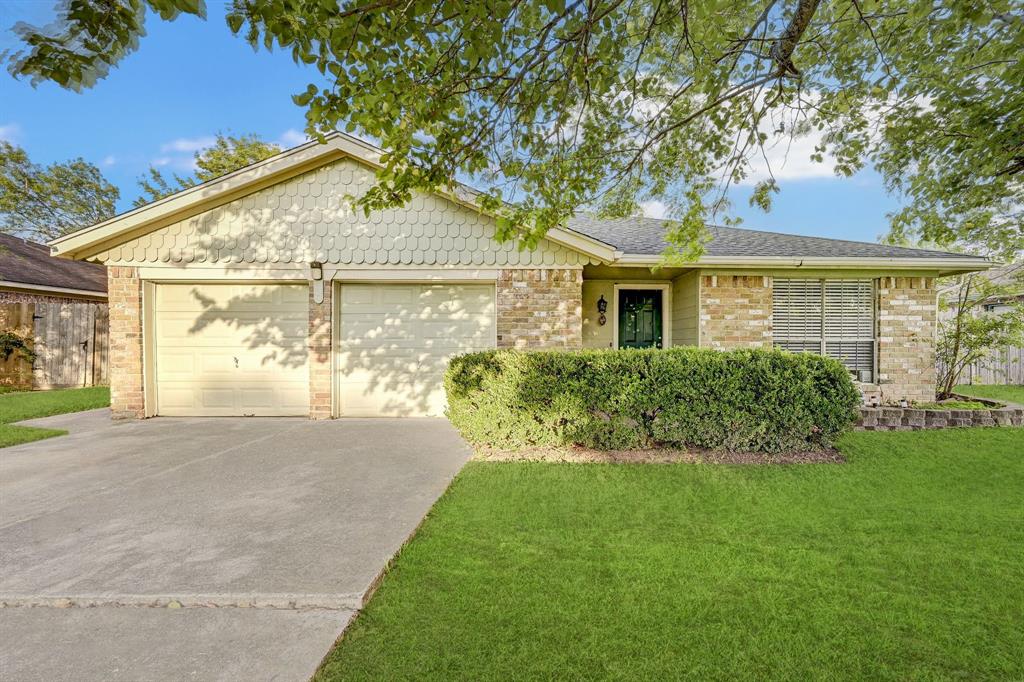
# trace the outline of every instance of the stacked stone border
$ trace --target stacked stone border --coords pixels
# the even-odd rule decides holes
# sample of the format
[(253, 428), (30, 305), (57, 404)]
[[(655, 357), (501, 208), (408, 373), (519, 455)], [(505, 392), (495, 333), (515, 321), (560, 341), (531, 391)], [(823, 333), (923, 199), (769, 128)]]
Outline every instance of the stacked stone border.
[(1024, 426), (1024, 407), (1017, 405), (998, 407), (996, 403), (967, 396), (955, 396), (956, 398), (991, 404), (991, 409), (926, 409), (911, 407), (860, 407), (856, 430), (875, 431), (909, 431), (967, 427)]

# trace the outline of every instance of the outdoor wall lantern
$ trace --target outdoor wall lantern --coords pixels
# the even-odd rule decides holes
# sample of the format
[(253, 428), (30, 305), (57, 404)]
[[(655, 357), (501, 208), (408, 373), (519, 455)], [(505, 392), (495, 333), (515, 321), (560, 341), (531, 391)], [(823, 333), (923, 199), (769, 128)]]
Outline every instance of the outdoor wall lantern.
[(324, 299), (324, 292), (323, 271), (321, 262), (312, 262), (309, 264), (310, 270), (310, 275), (313, 285), (313, 296), (314, 302), (318, 304), (323, 303)]
[(597, 309), (599, 313), (599, 324), (603, 326), (607, 321), (606, 315), (608, 303), (602, 294), (597, 303)]

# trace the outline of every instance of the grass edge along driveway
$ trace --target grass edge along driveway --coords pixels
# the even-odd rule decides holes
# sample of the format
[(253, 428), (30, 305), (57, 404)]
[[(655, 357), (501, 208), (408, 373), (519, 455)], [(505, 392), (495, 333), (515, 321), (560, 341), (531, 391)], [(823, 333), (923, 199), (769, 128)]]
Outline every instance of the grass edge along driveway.
[(544, 464), (470, 462), (435, 506), (414, 539), (403, 550), (370, 603), (325, 660), (315, 680), (428, 679), (928, 679), (1021, 679), (1024, 673), (1024, 566), (1019, 557), (1024, 541), (1024, 429), (995, 428), (898, 433), (853, 433), (840, 442), (849, 463), (777, 466)]
[(66, 434), (65, 430), (19, 426), (11, 423), (24, 420), (94, 409), (109, 406), (110, 399), (109, 388), (104, 386), (97, 387), (4, 393), (0, 395), (0, 448), (26, 443)]

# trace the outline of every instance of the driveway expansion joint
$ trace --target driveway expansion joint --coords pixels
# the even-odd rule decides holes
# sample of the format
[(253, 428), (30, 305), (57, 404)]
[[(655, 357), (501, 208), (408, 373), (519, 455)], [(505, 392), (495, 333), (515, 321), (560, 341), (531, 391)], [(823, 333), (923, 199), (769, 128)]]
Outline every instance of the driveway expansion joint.
[(54, 596), (8, 595), (0, 594), (0, 608), (92, 608), (103, 607), (126, 608), (229, 608), (250, 609), (358, 611), (362, 606), (362, 595), (284, 594), (200, 594), (178, 595), (141, 595), (105, 594)]

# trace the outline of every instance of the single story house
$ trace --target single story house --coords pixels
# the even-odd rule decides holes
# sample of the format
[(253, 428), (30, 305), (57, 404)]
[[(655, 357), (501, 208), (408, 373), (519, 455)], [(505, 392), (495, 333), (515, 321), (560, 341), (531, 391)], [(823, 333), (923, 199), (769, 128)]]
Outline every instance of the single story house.
[(92, 385), (106, 382), (107, 342), (107, 272), (100, 264), (53, 258), (47, 246), (7, 234), (0, 234), (0, 331), (12, 332), (30, 344), (36, 356), (32, 363), (18, 354), (0, 360), (0, 384), (29, 388), (49, 388)]
[(97, 262), (108, 267), (111, 312), (112, 408), (115, 416), (140, 418), (155, 415), (307, 415), (311, 418), (438, 415), (444, 408), (442, 373), (451, 354), (487, 348), (599, 348), (692, 345), (711, 348), (776, 347), (824, 353), (842, 360), (860, 382), (879, 391), (886, 400), (934, 398), (935, 277), (988, 268), (988, 260), (960, 254), (716, 227), (703, 257), (685, 267), (657, 268), (664, 245), (662, 221), (642, 218), (610, 221), (581, 217), (550, 233), (534, 250), (495, 240), (495, 220), (477, 207), (473, 191), (415, 196), (408, 205), (363, 216), (343, 200), (371, 187), (381, 150), (353, 137), (334, 133), (323, 143), (312, 142), (51, 242), (54, 255)]

